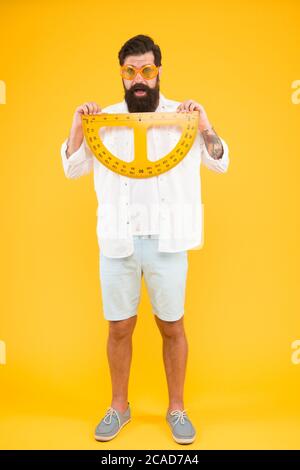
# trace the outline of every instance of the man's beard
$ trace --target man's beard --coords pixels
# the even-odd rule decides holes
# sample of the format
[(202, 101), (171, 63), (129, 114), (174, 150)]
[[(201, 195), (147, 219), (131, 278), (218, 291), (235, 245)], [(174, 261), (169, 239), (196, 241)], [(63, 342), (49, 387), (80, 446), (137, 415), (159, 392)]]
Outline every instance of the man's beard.
[[(158, 75), (156, 84), (154, 88), (151, 88), (146, 85), (137, 83), (130, 88), (131, 89), (126, 89), (123, 81), (123, 85), (125, 93), (124, 97), (128, 107), (128, 112), (154, 112), (159, 104), (159, 92), (160, 88), (159, 79)], [(147, 91), (145, 96), (135, 96), (134, 91), (138, 89)]]

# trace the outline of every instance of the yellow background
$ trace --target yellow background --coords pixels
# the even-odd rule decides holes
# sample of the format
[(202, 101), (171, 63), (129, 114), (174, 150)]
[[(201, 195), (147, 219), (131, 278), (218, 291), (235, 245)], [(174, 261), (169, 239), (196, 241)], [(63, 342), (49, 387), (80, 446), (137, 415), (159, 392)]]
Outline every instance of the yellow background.
[(0, 106), (1, 202), (1, 308), (0, 340), (6, 342), (7, 364), (0, 366), (1, 414), (0, 448), (181, 449), (172, 439), (164, 417), (167, 405), (167, 389), (163, 366), (160, 335), (151, 314), (150, 303), (144, 283), (135, 334), (129, 396), (133, 421), (110, 443), (96, 443), (93, 438), (93, 429), (110, 403), (110, 379), (106, 356), (107, 322), (103, 319), (98, 269), (98, 246), (96, 236), (96, 198), (91, 174), (76, 181), (64, 178), (59, 146), (68, 135), (75, 107), (86, 101), (96, 101), (103, 107), (124, 99), (117, 55), (122, 43), (136, 34), (149, 34), (161, 46), (163, 69), (160, 89), (167, 98), (178, 100), (194, 99), (203, 105), (217, 132), (229, 145), (231, 162), (227, 175), (217, 174), (202, 167), (202, 191), (205, 213), (205, 243), (203, 249), (190, 252), (185, 322), (190, 347), (186, 381), (185, 406), (198, 431), (198, 439), (189, 448), (207, 449), (226, 448), (299, 448), (300, 420), (299, 398), (300, 366), (292, 362), (292, 342), (300, 337), (299, 312), (299, 174), (300, 170), (299, 137), (300, 106), (292, 102), (292, 82), (300, 78), (299, 61), (299, 25), (300, 5), (298, 1), (216, 1), (212, 2), (130, 1), (2, 1), (0, 6), (1, 26), (0, 30), (1, 50), (0, 79), (6, 83), (6, 104)]

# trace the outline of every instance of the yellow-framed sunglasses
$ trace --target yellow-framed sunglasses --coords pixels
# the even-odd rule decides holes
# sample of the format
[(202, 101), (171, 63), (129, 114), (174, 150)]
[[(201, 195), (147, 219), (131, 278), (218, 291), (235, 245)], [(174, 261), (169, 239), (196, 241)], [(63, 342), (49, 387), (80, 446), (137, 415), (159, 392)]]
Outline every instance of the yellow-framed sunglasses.
[(140, 73), (143, 78), (147, 80), (148, 80), (152, 79), (156, 77), (158, 73), (158, 67), (154, 64), (149, 64), (145, 65), (140, 68), (130, 65), (125, 65), (121, 66), (120, 71), (121, 76), (125, 79), (128, 80), (132, 80), (136, 77), (137, 73)]

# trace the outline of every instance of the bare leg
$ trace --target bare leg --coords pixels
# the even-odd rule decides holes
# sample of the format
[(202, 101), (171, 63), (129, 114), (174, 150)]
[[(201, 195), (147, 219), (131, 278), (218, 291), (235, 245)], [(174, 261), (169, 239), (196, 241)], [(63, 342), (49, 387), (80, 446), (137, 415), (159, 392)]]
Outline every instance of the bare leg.
[(155, 319), (161, 333), (163, 341), (163, 356), (169, 395), (169, 412), (176, 409), (184, 410), (184, 385), (188, 352), (188, 345), (184, 328), (183, 317), (177, 321), (169, 322), (161, 320), (155, 315)]
[(119, 411), (123, 413), (128, 408), (128, 387), (132, 354), (132, 336), (137, 319), (137, 315), (126, 320), (114, 321), (109, 321), (109, 333), (107, 345), (107, 353), (111, 377), (112, 387), (112, 399), (111, 406)]

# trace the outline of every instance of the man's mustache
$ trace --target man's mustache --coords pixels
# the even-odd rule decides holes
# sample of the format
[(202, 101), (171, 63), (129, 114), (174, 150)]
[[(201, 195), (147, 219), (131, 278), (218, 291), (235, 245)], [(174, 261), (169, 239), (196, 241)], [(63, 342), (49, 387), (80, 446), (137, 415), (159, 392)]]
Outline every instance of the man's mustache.
[(135, 85), (131, 87), (129, 91), (132, 91), (133, 92), (138, 90), (147, 91), (149, 90), (149, 87), (144, 85), (145, 84), (135, 84)]

